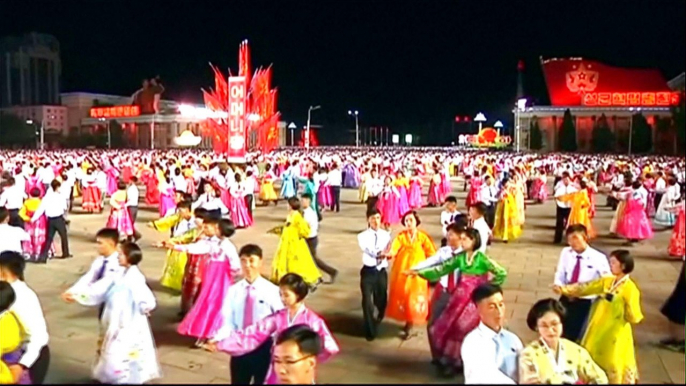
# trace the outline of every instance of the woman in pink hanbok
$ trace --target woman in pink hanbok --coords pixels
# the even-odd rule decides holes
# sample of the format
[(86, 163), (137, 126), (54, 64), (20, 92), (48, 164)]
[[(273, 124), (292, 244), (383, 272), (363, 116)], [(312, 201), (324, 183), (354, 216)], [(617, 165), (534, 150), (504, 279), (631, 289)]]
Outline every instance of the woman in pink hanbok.
[(236, 227), (241, 228), (246, 228), (253, 225), (253, 220), (248, 211), (247, 208), (244, 197), (244, 191), (241, 183), (242, 179), (241, 174), (237, 173), (235, 175), (235, 183), (229, 188), (229, 209), (231, 218)]
[(397, 189), (393, 185), (393, 181), (390, 176), (386, 176), (384, 182), (384, 187), (377, 202), (377, 208), (381, 215), (381, 221), (384, 227), (387, 229), (391, 226), (399, 223), (401, 217), (399, 213), (398, 206), (400, 195)]
[(641, 181), (635, 181), (632, 186), (633, 190), (632, 192), (617, 198), (627, 203), (622, 215), (619, 219), (617, 226), (617, 234), (626, 239), (631, 243), (652, 238), (653, 236), (652, 224), (647, 215), (645, 209), (646, 204), (645, 199), (638, 191), (641, 186)]
[(315, 177), (315, 183), (318, 188), (317, 195), (317, 203), (320, 209), (323, 211), (327, 208), (331, 208), (333, 201), (331, 187), (328, 183), (328, 174), (326, 168), (321, 168), (318, 173)]
[(166, 174), (165, 175), (165, 179), (159, 183), (160, 200), (159, 205), (159, 215), (161, 219), (175, 212), (176, 208), (175, 193), (174, 188)]
[(468, 208), (477, 203), (481, 202), (481, 192), (483, 183), (483, 179), (478, 171), (475, 170), (474, 174), (470, 180), (469, 191), (466, 200), (465, 206)]
[(429, 207), (436, 207), (442, 205), (441, 194), (442, 196), (441, 189), (441, 179), (440, 175), (436, 169), (434, 169), (434, 172), (431, 178), (429, 186), (428, 197), (427, 199)]
[(116, 192), (118, 188), (118, 181), (120, 173), (118, 169), (110, 165), (105, 171), (107, 182), (107, 193), (109, 197)]
[(423, 207), (422, 190), (423, 181), (419, 175), (418, 171), (416, 169), (410, 179), (410, 184), (408, 201), (410, 208), (414, 210), (419, 209)]
[(444, 202), (446, 197), (449, 196), (452, 190), (449, 172), (447, 168), (443, 167), (440, 172), (441, 180), (441, 202)]
[(36, 188), (39, 189), (40, 194), (40, 198), (41, 198), (46, 194), (45, 189), (42, 183), (41, 184), (37, 175), (37, 169), (33, 169), (33, 171), (31, 175), (26, 179), (26, 184), (25, 188), (27, 195), (29, 195), (32, 189)]
[(236, 249), (229, 239), (235, 232), (235, 227), (230, 220), (223, 219), (216, 223), (210, 220), (207, 224), (217, 236), (210, 241), (205, 240), (197, 243), (173, 246), (175, 250), (197, 255), (210, 255), (203, 272), (202, 283), (197, 299), (178, 327), (177, 332), (182, 335), (191, 336), (197, 338), (195, 347), (202, 347), (208, 339), (215, 335), (223, 323), (221, 311), (224, 298), (229, 288), (234, 282), (233, 278), (240, 273), (240, 263)]
[(648, 198), (645, 206), (645, 210), (648, 217), (651, 218), (655, 216), (656, 208), (654, 203), (656, 194), (655, 189), (656, 180), (654, 178), (652, 174), (648, 173), (645, 177), (643, 184), (644, 188), (648, 191)]
[(399, 195), (398, 206), (398, 212), (400, 216), (408, 212), (412, 209), (409, 204), (409, 179), (405, 177), (404, 173), (399, 170), (395, 180), (394, 185), (398, 191)]
[(134, 236), (134, 228), (127, 206), (126, 208), (127, 194), (127, 185), (122, 181), (120, 181), (117, 186), (117, 190), (112, 194), (109, 203), (111, 207), (111, 211), (106, 224), (107, 228), (117, 229), (121, 239), (126, 239)]
[[(22, 249), (28, 256), (28, 260), (37, 262), (41, 251), (45, 243), (47, 235), (47, 219), (45, 215), (41, 216), (42, 217), (33, 223), (31, 220), (35, 212), (41, 204), (40, 191), (38, 188), (32, 188), (30, 192), (30, 198), (25, 201), (18, 214), (24, 222), (24, 229), (29, 235), (29, 240), (22, 243)], [(55, 250), (54, 245), (51, 245), (48, 258), (53, 258)]]
[(548, 195), (547, 184), (547, 178), (544, 169), (539, 170), (532, 183), (531, 190), (531, 199), (540, 204), (544, 203), (547, 199)]
[[(282, 277), (279, 283), (281, 298), (286, 308), (279, 311), (241, 330), (234, 330), (229, 337), (216, 343), (217, 350), (227, 353), (232, 356), (244, 355), (256, 349), (271, 337), (276, 335), (294, 325), (307, 325), (320, 336), (322, 344), (322, 353), (317, 357), (319, 364), (329, 359), (340, 351), (339, 347), (324, 320), (312, 310), (305, 306), (304, 301), (309, 291), (309, 286), (298, 274), (290, 273)], [(271, 365), (264, 384), (277, 384), (277, 378)], [(208, 349), (213, 350), (216, 346), (212, 345)]]

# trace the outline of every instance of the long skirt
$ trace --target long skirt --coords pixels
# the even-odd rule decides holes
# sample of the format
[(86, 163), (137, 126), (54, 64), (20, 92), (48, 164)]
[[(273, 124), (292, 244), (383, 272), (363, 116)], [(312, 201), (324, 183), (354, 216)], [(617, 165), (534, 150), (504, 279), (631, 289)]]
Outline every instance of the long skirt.
[(201, 288), (196, 301), (177, 329), (178, 333), (182, 335), (192, 336), (201, 339), (206, 339), (214, 336), (215, 334), (223, 324), (223, 320), (221, 316), (222, 305), (224, 301), (225, 295), (232, 282), (229, 260), (210, 260), (207, 264), (204, 271), (204, 276), (202, 280), (204, 284)]
[(333, 202), (331, 187), (328, 185), (321, 185), (317, 193), (317, 201), (321, 208), (327, 208), (331, 206)]
[(408, 203), (411, 209), (419, 209), (423, 207), (422, 194), (422, 187), (420, 183), (416, 182), (410, 184), (410, 188), (409, 192)]
[(188, 254), (187, 264), (186, 265), (182, 285), (181, 304), (182, 312), (188, 312), (194, 304), (199, 294), (207, 260), (209, 259), (209, 255), (205, 254), (202, 255)]
[(401, 218), (405, 214), (410, 211), (411, 208), (409, 204), (408, 190), (403, 186), (399, 186), (398, 189), (400, 196), (398, 200), (398, 213)]
[[(29, 259), (34, 260), (38, 258), (47, 238), (47, 231), (46, 227), (47, 223), (45, 216), (42, 216), (37, 222), (25, 222), (24, 229), (29, 235), (29, 241), (22, 242), (22, 250), (28, 255)], [(54, 244), (49, 247), (49, 257), (53, 257), (55, 252)]]
[(430, 184), (429, 188), (428, 197), (428, 204), (431, 206), (438, 206), (442, 205), (442, 201), (441, 197), (442, 197), (440, 184), (436, 184), (432, 181)]
[(671, 295), (661, 309), (661, 313), (671, 321), (676, 324), (683, 325), (685, 324), (686, 316), (686, 280), (685, 275), (686, 263), (684, 263), (681, 268), (681, 272), (674, 289)]
[(637, 200), (629, 199), (626, 204), (626, 208), (622, 217), (621, 217), (617, 226), (617, 234), (629, 240), (642, 240), (651, 239), (653, 235), (652, 225), (648, 218), (644, 209)]
[(184, 278), (184, 273), (188, 258), (187, 252), (171, 250), (168, 252), (160, 283), (164, 287), (177, 291), (181, 291)]
[(685, 230), (686, 224), (686, 217), (683, 207), (679, 212), (677, 216), (676, 223), (673, 229), (668, 249), (669, 256), (682, 257), (686, 254), (686, 234)]
[(249, 227), (253, 225), (253, 220), (248, 211), (245, 201), (243, 197), (239, 197), (229, 196), (229, 206), (230, 214), (232, 221), (236, 227), (241, 228), (245, 228)]
[(126, 206), (121, 209), (112, 208), (111, 212), (108, 218), (106, 225), (107, 228), (116, 229), (119, 231), (120, 238), (124, 238), (126, 237), (133, 236), (134, 232), (132, 221)]
[(83, 210), (90, 213), (102, 211), (102, 202), (101, 191), (95, 186), (88, 186), (83, 189), (82, 206)]
[(278, 197), (275, 191), (274, 186), (272, 181), (264, 181), (261, 185), (259, 195), (259, 199), (264, 202), (277, 201)]
[(390, 193), (386, 193), (378, 200), (377, 204), (377, 208), (381, 215), (381, 220), (383, 224), (387, 224), (394, 225), (400, 223), (400, 217), (398, 209), (398, 204), (399, 198), (394, 194)]
[(626, 207), (626, 201), (620, 201), (615, 212), (610, 225), (610, 233), (612, 234), (616, 234), (617, 232), (617, 227), (619, 223), (619, 221), (623, 215)]
[[(3, 363), (8, 366), (18, 364), (24, 353), (23, 347), (16, 350), (2, 355), (0, 359)], [(29, 371), (23, 371), (21, 376), (16, 384), (23, 385), (31, 385), (32, 383), (30, 376)]]
[(450, 300), (445, 309), (430, 329), (431, 340), (435, 345), (435, 349), (439, 354), (441, 363), (445, 365), (459, 366), (462, 364), (461, 351), (462, 344), (464, 339), (468, 333), (478, 326), (480, 319), (475, 305), (471, 299), (472, 292), (480, 285), (487, 281), (487, 275), (474, 276), (462, 274), (460, 277), (458, 286), (452, 294)]

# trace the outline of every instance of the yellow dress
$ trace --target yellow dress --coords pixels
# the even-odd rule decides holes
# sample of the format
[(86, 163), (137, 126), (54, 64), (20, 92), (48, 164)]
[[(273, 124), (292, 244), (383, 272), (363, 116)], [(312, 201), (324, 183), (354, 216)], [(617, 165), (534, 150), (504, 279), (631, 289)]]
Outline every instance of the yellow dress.
[(521, 236), (522, 232), (515, 195), (511, 188), (506, 188), (503, 196), (496, 206), (496, 212), (493, 231), (494, 238), (506, 241), (515, 240)]
[[(165, 287), (177, 291), (181, 291), (184, 274), (188, 256), (186, 252), (174, 250), (168, 250), (162, 275), (160, 279), (160, 284)], [(178, 213), (152, 222), (154, 229), (164, 233), (170, 232), (173, 227), (177, 225), (180, 220)], [(171, 238), (169, 242), (173, 244), (188, 244), (193, 242), (199, 237), (200, 233), (197, 229), (193, 229), (179, 236)]]
[(281, 278), (288, 273), (294, 273), (300, 275), (308, 285), (314, 285), (321, 279), (321, 275), (311, 255), (305, 239), (310, 234), (310, 228), (301, 213), (297, 211), (291, 211), (286, 220), (286, 225), (281, 229), (280, 240), (272, 264), (272, 270), (271, 279), (274, 283), (278, 283)]
[(274, 176), (271, 172), (267, 172), (263, 177), (262, 182), (260, 186), (259, 199), (264, 202), (278, 201), (278, 197), (275, 191), (274, 186)]
[(533, 376), (537, 376), (541, 384), (576, 384), (579, 380), (583, 384), (608, 384), (608, 379), (605, 373), (593, 360), (587, 350), (571, 341), (561, 338), (559, 342), (559, 350), (556, 358), (542, 340), (533, 341), (519, 353), (519, 380), (529, 379)]
[[(586, 348), (593, 359), (606, 373), (610, 384), (636, 384), (638, 380), (638, 374), (632, 329), (632, 324), (637, 324), (642, 321), (643, 316), (640, 304), (640, 292), (637, 286), (628, 276), (621, 282), (613, 287), (615, 276), (607, 276), (590, 282), (565, 286), (561, 288), (563, 295), (579, 297), (593, 295), (600, 295), (592, 307), (586, 331), (580, 345)], [(607, 299), (606, 294), (611, 294), (611, 301)]]
[(370, 178), (370, 173), (366, 172), (361, 175), (361, 176), (359, 188), (359, 198), (360, 202), (364, 203), (366, 202), (368, 198), (368, 194), (366, 181)]
[(570, 226), (576, 224), (580, 224), (584, 225), (590, 238), (595, 238), (597, 234), (592, 224), (590, 213), (591, 203), (587, 189), (582, 189), (580, 191), (558, 197), (559, 201), (571, 204), (571, 209), (567, 224)]
[(13, 384), (14, 380), (7, 364), (1, 359), (3, 355), (16, 351), (23, 343), (25, 334), (21, 326), (16, 317), (12, 312), (7, 311), (0, 314), (0, 384)]
[(432, 240), (425, 232), (418, 230), (414, 240), (411, 239), (410, 231), (403, 231), (396, 236), (391, 245), (390, 255), (393, 256), (389, 279), (388, 307), (385, 315), (398, 321), (416, 324), (423, 324), (427, 321), (429, 302), (429, 289), (426, 280), (420, 277), (412, 277), (404, 274), (407, 270), (435, 254), (436, 250)]

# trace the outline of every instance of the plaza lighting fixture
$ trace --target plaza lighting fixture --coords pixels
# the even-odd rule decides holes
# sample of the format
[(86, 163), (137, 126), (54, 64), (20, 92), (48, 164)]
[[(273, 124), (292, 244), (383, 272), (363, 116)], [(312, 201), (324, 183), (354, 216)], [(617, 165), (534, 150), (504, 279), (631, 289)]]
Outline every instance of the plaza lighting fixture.
[(474, 121), (479, 123), (479, 132), (481, 131), (483, 126), (483, 122), (486, 122), (487, 120), (484, 114), (480, 112), (475, 116)]
[(290, 129), (291, 133), (291, 137), (290, 135), (291, 141), (291, 146), (294, 146), (294, 129), (298, 128), (297, 127), (297, 125), (293, 122), (292, 122), (288, 125), (288, 129)]
[(187, 129), (182, 132), (178, 137), (174, 138), (174, 142), (177, 146), (184, 147), (193, 147), (199, 145), (202, 140), (201, 136), (195, 136), (192, 131)]
[(354, 116), (356, 125), (355, 130), (356, 135), (355, 140), (355, 146), (359, 148), (360, 143), (359, 140), (359, 120), (358, 116), (359, 114), (357, 110), (351, 111), (353, 110), (348, 110), (348, 115), (350, 116)]
[(306, 129), (305, 148), (309, 150), (310, 142), (310, 131), (311, 113), (312, 111), (320, 109), (322, 107), (319, 105), (315, 106), (310, 106), (308, 110), (308, 116)]

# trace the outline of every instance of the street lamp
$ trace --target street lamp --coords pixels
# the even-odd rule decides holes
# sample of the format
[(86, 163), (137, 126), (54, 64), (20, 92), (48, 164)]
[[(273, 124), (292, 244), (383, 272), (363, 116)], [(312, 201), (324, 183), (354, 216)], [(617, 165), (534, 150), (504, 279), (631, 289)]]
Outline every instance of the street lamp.
[(99, 121), (103, 122), (107, 122), (107, 143), (108, 149), (111, 149), (111, 138), (110, 121), (105, 118), (99, 118)]
[(503, 127), (503, 123), (499, 120), (494, 124), (494, 128), (496, 128), (498, 133), (499, 136), (500, 134), (500, 132)]
[[(37, 137), (39, 136), (40, 141), (40, 145), (38, 146), (40, 150), (44, 150), (44, 128), (43, 121), (40, 121), (40, 130), (39, 132), (37, 127), (35, 133)], [(34, 125), (34, 121), (31, 119), (26, 119), (26, 124), (30, 125)]]
[(291, 146), (294, 146), (294, 129), (298, 127), (297, 126), (294, 122), (292, 122), (288, 125), (288, 129), (290, 129), (290, 131), (291, 137), (290, 135), (291, 141), (290, 140)]
[(315, 106), (310, 106), (308, 110), (308, 116), (306, 129), (305, 148), (309, 150), (310, 142), (310, 131), (311, 113), (312, 111), (320, 109), (322, 107), (319, 105)]
[(478, 122), (479, 126), (479, 132), (482, 130), (483, 122), (486, 122), (487, 120), (484, 114), (480, 112), (479, 112), (474, 119), (474, 121)]
[[(520, 139), (521, 135), (520, 114), (521, 112), (526, 111), (526, 107), (527, 101), (525, 98), (519, 98), (517, 102), (515, 109), (515, 133), (514, 131), (515, 137), (515, 149), (518, 153), (520, 150)], [(530, 149), (531, 132), (528, 136), (529, 140), (529, 147)]]
[(358, 148), (360, 144), (359, 141), (359, 125), (358, 112), (357, 110), (353, 111), (352, 110), (348, 110), (348, 114), (349, 116), (353, 116), (354, 114), (356, 126), (355, 130), (356, 134), (355, 144)]

